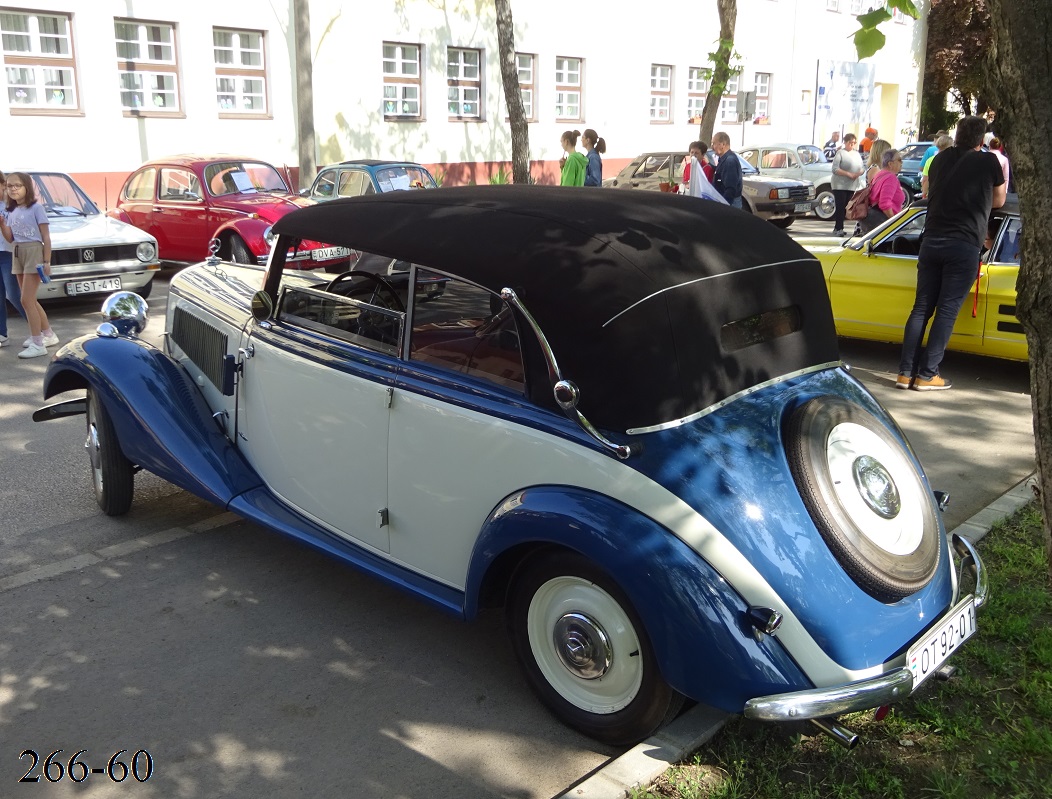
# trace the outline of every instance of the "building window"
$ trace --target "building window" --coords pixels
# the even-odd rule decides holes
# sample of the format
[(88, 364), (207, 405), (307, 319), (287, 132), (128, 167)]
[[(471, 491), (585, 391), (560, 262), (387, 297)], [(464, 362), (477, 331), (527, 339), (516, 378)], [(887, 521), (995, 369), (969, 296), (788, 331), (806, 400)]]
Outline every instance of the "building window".
[(862, 6), (863, 8), (863, 0), (850, 0), (850, 13), (854, 15), (859, 15), (863, 13)]
[(481, 66), (482, 60), (481, 51), (476, 49), (451, 48), (447, 49), (448, 114), (451, 120), (459, 119), (478, 120), (482, 118), (481, 100), (482, 94)]
[(826, 6), (828, 11), (839, 12), (840, 0), (826, 0)]
[(673, 80), (673, 67), (669, 65), (652, 64), (651, 68), (650, 89), (650, 119), (652, 123), (667, 123), (671, 121), (672, 84)]
[(4, 10), (0, 15), (0, 33), (5, 67), (8, 103), (13, 113), (27, 112), (34, 113), (31, 109), (41, 109), (75, 111), (79, 106), (77, 95), (69, 15), (25, 13)]
[(737, 105), (735, 96), (725, 96), (721, 98), (720, 107), (720, 116), (723, 121), (737, 121)]
[(688, 72), (687, 101), (687, 112), (688, 120), (692, 123), (699, 123), (702, 116), (711, 77), (711, 70), (707, 68), (689, 67)]
[(771, 79), (771, 73), (764, 73), (756, 72), (754, 82), (755, 100), (754, 121), (764, 123), (769, 123), (769, 106)]
[(166, 23), (116, 19), (114, 23), (120, 93), (122, 107), (128, 115), (153, 114), (176, 114), (180, 112), (174, 25)]
[(264, 34), (259, 31), (213, 28), (213, 48), (216, 76), (216, 91), (217, 105), (221, 115), (267, 115), (266, 91), (267, 85), (264, 49)]
[(557, 121), (583, 121), (583, 60), (578, 58), (557, 57), (555, 64), (555, 90), (556, 94), (555, 115)]
[(536, 83), (535, 56), (531, 54), (516, 53), (516, 63), (519, 85), (526, 118), (529, 121), (535, 121), (534, 111), (535, 107), (534, 100)]
[(383, 109), (385, 120), (421, 120), (423, 115), (421, 101), (422, 88), (421, 67), (421, 45), (384, 42), (383, 47)]

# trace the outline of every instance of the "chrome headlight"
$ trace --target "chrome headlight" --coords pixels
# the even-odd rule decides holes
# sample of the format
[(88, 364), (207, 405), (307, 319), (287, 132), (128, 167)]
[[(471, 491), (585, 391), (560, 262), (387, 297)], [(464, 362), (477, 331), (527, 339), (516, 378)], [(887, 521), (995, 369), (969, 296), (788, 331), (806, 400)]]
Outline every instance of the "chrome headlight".
[(273, 226), (268, 225), (263, 232), (263, 238), (269, 248), (273, 247), (277, 239), (277, 235), (273, 231)]
[(150, 242), (142, 242), (137, 246), (136, 253), (137, 258), (142, 262), (149, 262), (155, 260), (157, 252), (157, 249), (154, 243)]
[(108, 296), (104, 302), (101, 311), (103, 323), (99, 326), (98, 333), (107, 336), (112, 335), (112, 328), (122, 335), (137, 335), (144, 330), (148, 322), (148, 304), (142, 297), (130, 291), (119, 291)]

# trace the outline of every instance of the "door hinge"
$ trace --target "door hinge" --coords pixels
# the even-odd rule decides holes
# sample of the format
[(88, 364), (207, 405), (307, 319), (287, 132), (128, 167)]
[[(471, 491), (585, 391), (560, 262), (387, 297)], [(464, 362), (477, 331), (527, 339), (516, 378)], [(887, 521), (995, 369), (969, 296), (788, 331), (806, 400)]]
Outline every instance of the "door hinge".
[(392, 406), (394, 393), (392, 388), (389, 387), (385, 389), (386, 398), (385, 396), (385, 408), (391, 408)]
[(388, 508), (382, 508), (377, 511), (377, 529), (387, 526), (389, 522)]

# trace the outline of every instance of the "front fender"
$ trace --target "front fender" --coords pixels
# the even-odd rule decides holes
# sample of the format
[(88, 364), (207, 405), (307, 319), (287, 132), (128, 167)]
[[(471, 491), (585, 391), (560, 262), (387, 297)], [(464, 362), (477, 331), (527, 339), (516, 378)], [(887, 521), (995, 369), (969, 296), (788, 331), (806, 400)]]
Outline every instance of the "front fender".
[(161, 351), (140, 339), (122, 337), (112, 338), (89, 335), (72, 341), (60, 348), (49, 365), (44, 380), (44, 399), (68, 390), (94, 388), (112, 419), (123, 454), (133, 463), (223, 508), (236, 496), (263, 483), (219, 429), (201, 393), (184, 369)]
[(529, 488), (506, 499), (487, 519), (471, 556), (465, 591), (465, 616), (470, 618), (476, 613), (482, 593), (494, 589), (491, 580), (503, 581), (526, 549), (537, 546), (556, 545), (582, 554), (607, 572), (629, 596), (652, 641), (664, 679), (686, 696), (729, 712), (740, 712), (748, 698), (764, 695), (778, 685), (777, 692), (808, 688), (812, 686), (778, 642), (769, 637), (757, 640), (747, 620), (747, 604), (706, 561), (655, 521), (610, 498), (582, 489), (549, 486)]
[(269, 255), (269, 247), (263, 238), (263, 234), (269, 224), (260, 217), (248, 216), (238, 216), (223, 223), (213, 234), (213, 238), (222, 240), (228, 235), (232, 234), (242, 238), (252, 255), (257, 257)]

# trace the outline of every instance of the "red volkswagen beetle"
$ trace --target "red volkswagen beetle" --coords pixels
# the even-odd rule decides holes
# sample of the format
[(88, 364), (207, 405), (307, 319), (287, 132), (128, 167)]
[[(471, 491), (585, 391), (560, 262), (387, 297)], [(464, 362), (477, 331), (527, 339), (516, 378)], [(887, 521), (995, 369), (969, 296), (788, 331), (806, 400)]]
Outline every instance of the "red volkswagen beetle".
[[(130, 176), (121, 190), (116, 207), (110, 215), (150, 233), (157, 241), (161, 260), (188, 263), (200, 261), (215, 250), (222, 259), (247, 264), (266, 264), (272, 242), (271, 226), (291, 210), (314, 204), (312, 200), (296, 195), (284, 176), (273, 166), (257, 159), (225, 155), (208, 156), (182, 155), (148, 161)], [(288, 256), (294, 268), (327, 267), (349, 259), (350, 250), (302, 240)]]

